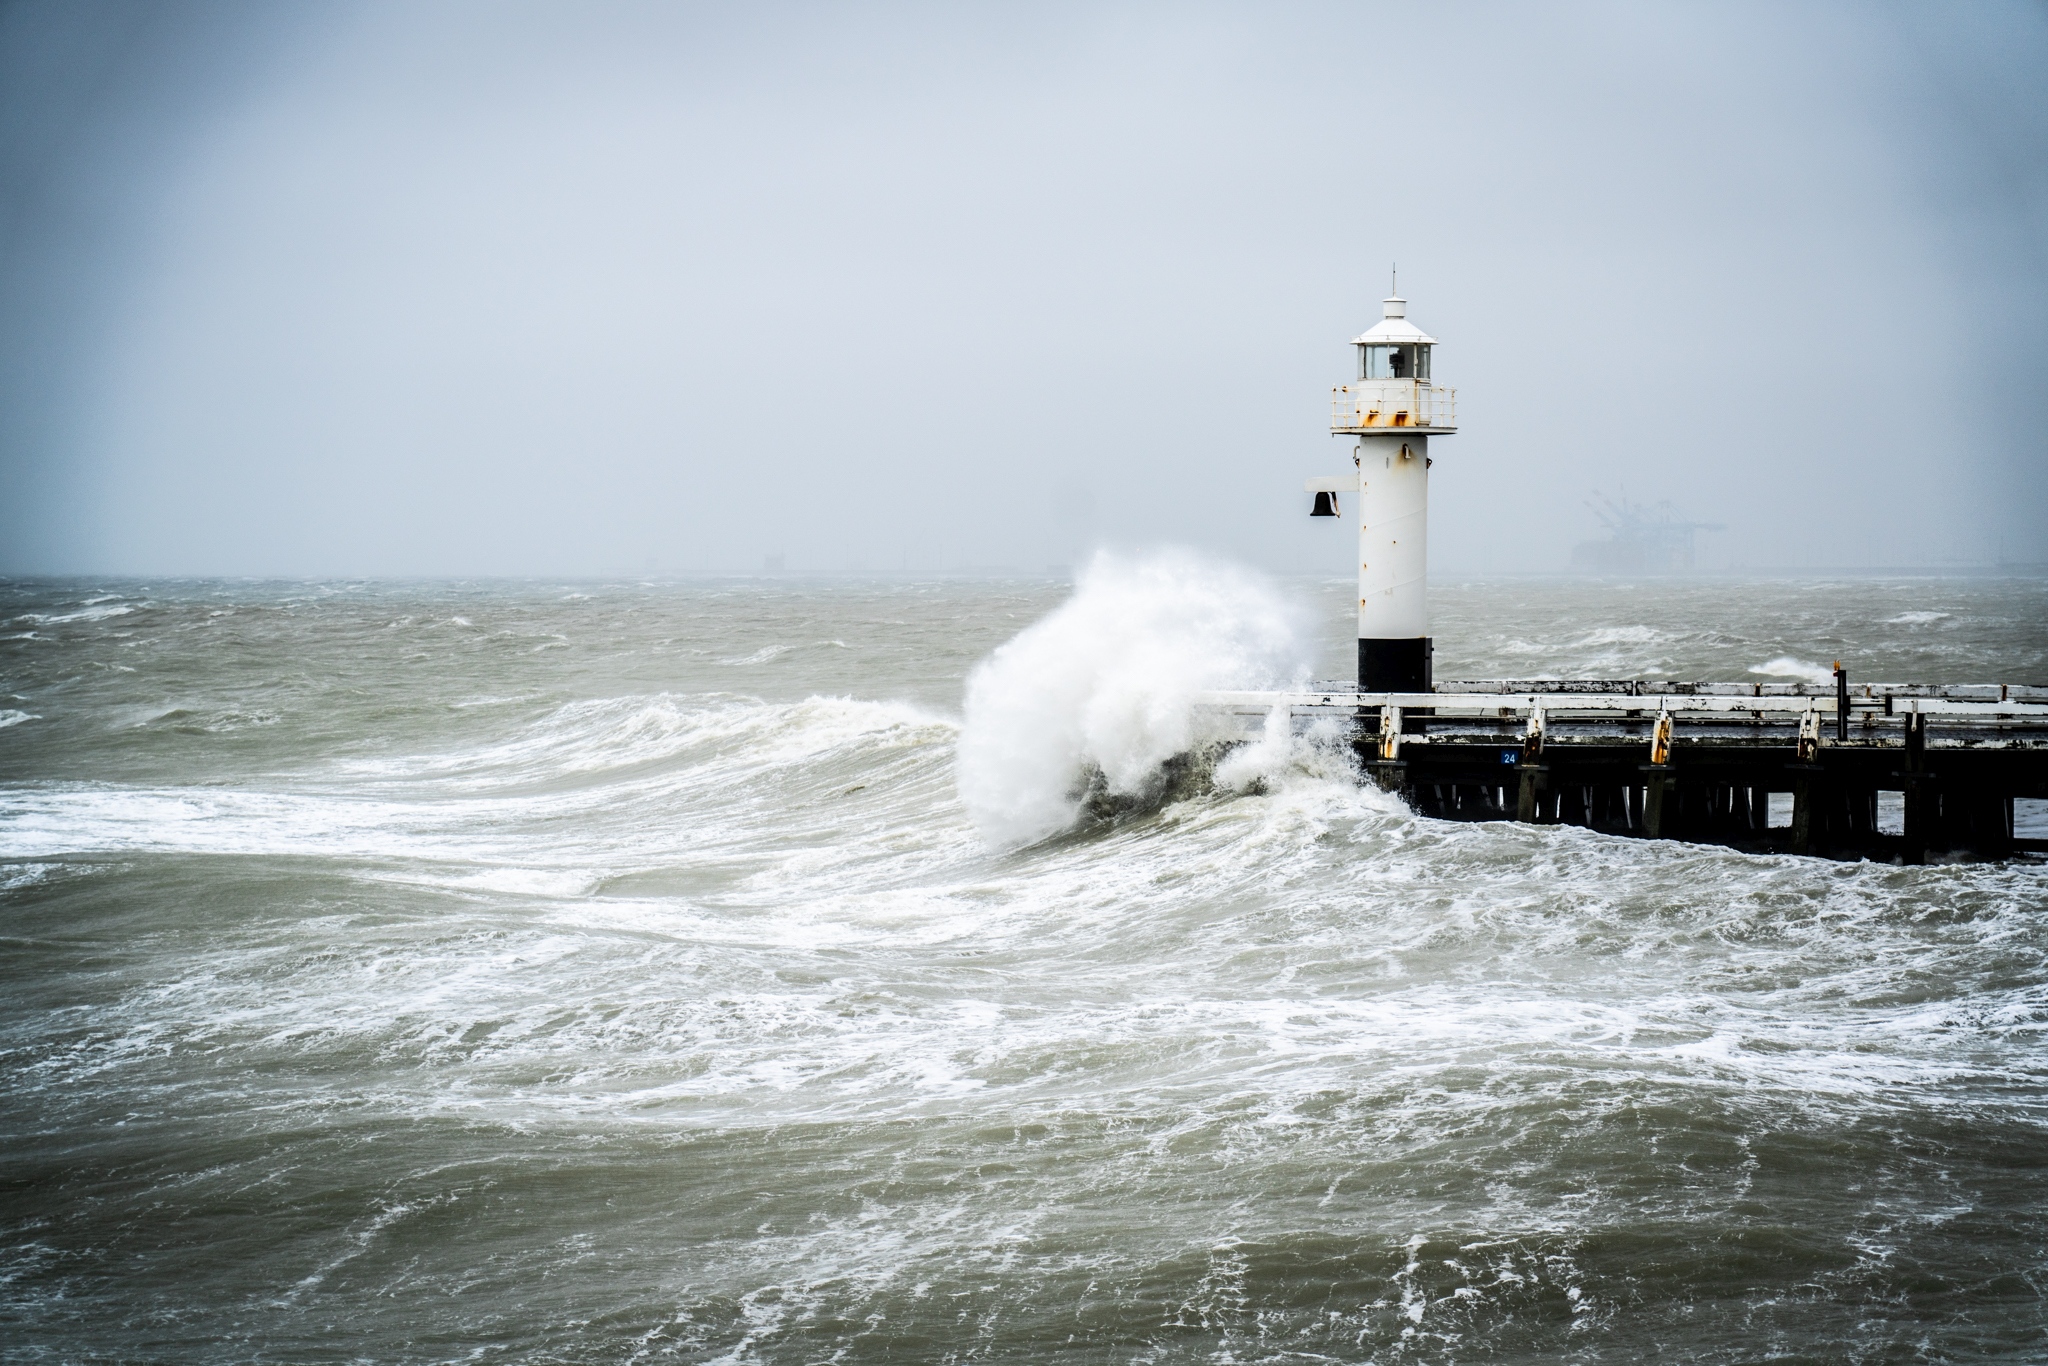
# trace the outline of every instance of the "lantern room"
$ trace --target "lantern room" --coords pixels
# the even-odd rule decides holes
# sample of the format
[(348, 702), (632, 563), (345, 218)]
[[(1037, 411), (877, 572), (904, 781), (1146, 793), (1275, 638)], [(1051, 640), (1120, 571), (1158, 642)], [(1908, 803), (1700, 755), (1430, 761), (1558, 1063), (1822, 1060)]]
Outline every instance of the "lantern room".
[(1353, 340), (1358, 352), (1358, 378), (1370, 380), (1409, 380), (1427, 383), (1431, 380), (1430, 359), (1435, 340), (1407, 321), (1405, 314), (1405, 299), (1395, 296), (1383, 300), (1384, 317), (1381, 322)]

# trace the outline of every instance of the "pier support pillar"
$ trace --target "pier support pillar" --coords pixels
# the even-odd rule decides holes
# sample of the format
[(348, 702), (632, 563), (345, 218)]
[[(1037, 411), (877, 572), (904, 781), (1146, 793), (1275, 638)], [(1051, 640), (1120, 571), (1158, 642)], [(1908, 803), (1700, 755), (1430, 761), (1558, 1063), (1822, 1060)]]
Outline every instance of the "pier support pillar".
[(1794, 774), (1790, 852), (1799, 855), (1810, 855), (1818, 852), (1825, 827), (1825, 821), (1817, 821), (1817, 806), (1823, 795), (1821, 767), (1813, 764), (1796, 764), (1790, 766)]
[(1379, 790), (1402, 795), (1407, 790), (1408, 782), (1407, 772), (1408, 764), (1401, 760), (1379, 760), (1365, 765)]
[(1853, 849), (1867, 851), (1879, 840), (1877, 790), (1875, 785), (1837, 785), (1837, 797), (1831, 817), (1840, 822), (1839, 828), (1847, 835), (1846, 843)]
[(1543, 822), (1547, 795), (1549, 771), (1546, 766), (1535, 764), (1519, 764), (1518, 768), (1519, 780), (1516, 820), (1525, 823)]
[(1770, 827), (1770, 788), (1763, 786), (1752, 786), (1749, 791), (1750, 830), (1752, 834), (1761, 835), (1766, 834)]
[(1965, 850), (1980, 858), (2009, 858), (2014, 850), (2013, 801), (2011, 797), (1994, 793), (1953, 794), (1941, 793), (1935, 799), (1941, 808), (1946, 837), (1942, 842), (1947, 848)]
[(1675, 775), (1670, 764), (1651, 764), (1642, 767), (1646, 775), (1643, 817), (1643, 835), (1653, 839), (1672, 838), (1676, 833), (1678, 809)]

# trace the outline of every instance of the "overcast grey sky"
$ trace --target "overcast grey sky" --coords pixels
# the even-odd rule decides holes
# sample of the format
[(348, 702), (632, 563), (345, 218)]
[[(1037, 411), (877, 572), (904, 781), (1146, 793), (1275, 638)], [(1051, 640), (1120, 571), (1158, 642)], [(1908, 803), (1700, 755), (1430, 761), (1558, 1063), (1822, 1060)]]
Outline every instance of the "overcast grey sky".
[(1703, 542), (1707, 563), (1742, 568), (2048, 559), (2048, 9), (2039, 4), (1106, 5), (769, 5), (122, 3), (39, 0), (0, 7), (0, 570), (271, 574), (548, 574), (752, 570), (776, 552), (795, 570), (1045, 568), (1097, 541), (1203, 546), (1278, 570), (1346, 570), (1341, 532), (1307, 519), (1301, 479), (1345, 464), (1326, 402), (1398, 263), (1412, 318), (1439, 338), (1437, 378), (1460, 387), (1461, 433), (1433, 447), (1432, 566), (1445, 572), (1557, 569), (1596, 527), (1582, 501), (1600, 487), (1729, 524)]

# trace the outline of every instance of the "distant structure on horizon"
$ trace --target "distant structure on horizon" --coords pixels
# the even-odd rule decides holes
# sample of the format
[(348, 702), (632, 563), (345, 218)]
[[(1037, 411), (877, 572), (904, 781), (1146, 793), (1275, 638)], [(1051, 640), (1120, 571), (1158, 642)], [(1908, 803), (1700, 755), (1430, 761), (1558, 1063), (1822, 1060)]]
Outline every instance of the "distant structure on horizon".
[(1724, 524), (1680, 520), (1669, 500), (1651, 506), (1630, 501), (1624, 496), (1616, 500), (1597, 491), (1586, 504), (1609, 532), (1605, 539), (1582, 542), (1572, 549), (1572, 569), (1593, 574), (1681, 574), (1693, 572), (1696, 566), (1695, 532), (1725, 530)]

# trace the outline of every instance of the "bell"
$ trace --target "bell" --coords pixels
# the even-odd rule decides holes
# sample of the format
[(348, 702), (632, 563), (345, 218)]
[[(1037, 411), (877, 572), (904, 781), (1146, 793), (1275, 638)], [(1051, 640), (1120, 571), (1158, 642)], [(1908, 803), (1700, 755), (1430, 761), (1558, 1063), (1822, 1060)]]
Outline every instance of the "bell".
[(1335, 493), (1319, 490), (1316, 494), (1311, 516), (1316, 517), (1334, 517), (1339, 515)]

